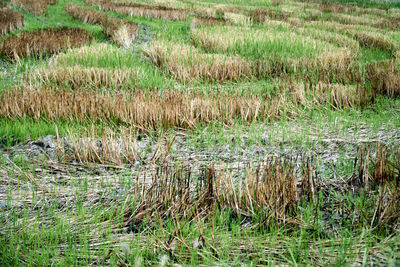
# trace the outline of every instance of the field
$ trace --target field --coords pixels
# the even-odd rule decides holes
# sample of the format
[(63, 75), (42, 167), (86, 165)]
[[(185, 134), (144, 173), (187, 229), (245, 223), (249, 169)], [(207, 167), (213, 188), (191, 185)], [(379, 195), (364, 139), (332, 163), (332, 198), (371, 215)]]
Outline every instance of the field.
[(6, 266), (34, 265), (73, 266), (91, 265), (144, 266), (329, 265), (395, 266), (400, 264), (400, 3), (338, 0), (149, 0), (0, 0), (0, 264)]

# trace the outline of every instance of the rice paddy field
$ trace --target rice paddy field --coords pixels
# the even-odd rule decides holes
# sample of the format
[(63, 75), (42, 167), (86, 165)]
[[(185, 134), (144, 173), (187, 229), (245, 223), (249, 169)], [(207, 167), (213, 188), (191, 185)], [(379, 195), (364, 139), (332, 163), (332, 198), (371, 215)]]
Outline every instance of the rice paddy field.
[(0, 266), (255, 266), (276, 265), (305, 266), (398, 266), (400, 262), (400, 3), (338, 0), (86, 0), (1, 0), (0, 5)]

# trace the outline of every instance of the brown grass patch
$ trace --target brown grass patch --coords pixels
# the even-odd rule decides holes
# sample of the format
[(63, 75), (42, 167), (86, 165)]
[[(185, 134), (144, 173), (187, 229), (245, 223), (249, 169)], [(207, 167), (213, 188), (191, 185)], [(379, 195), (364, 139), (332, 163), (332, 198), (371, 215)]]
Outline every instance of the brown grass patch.
[(8, 8), (0, 8), (0, 34), (7, 34), (7, 33), (23, 27), (25, 23), (23, 14), (19, 12), (12, 10)]
[(158, 67), (163, 67), (172, 75), (176, 78), (184, 82), (190, 82), (198, 79), (222, 82), (229, 81), (237, 81), (245, 79), (252, 76), (251, 62), (245, 60), (239, 57), (232, 57), (219, 54), (208, 54), (202, 53), (192, 46), (167, 42), (155, 41), (146, 51), (146, 53)]
[(335, 31), (341, 33), (346, 34), (354, 38), (358, 41), (361, 46), (365, 46), (374, 48), (378, 48), (389, 52), (394, 54), (399, 48), (398, 43), (388, 36), (382, 33), (377, 31), (377, 29), (370, 27), (363, 27), (355, 25), (347, 25), (334, 22), (327, 21), (323, 22), (317, 21), (309, 22), (306, 24), (322, 30), (326, 30)]
[(220, 19), (214, 18), (208, 18), (196, 17), (191, 21), (190, 28), (193, 29), (203, 26), (222, 25), (226, 25), (227, 23), (227, 22), (224, 18)]
[(188, 13), (186, 10), (172, 8), (161, 6), (151, 6), (143, 3), (118, 3), (103, 1), (91, 1), (88, 3), (97, 5), (100, 9), (104, 10), (113, 11), (123, 14), (134, 16), (141, 16), (149, 18), (156, 18), (168, 20), (178, 20), (183, 21), (187, 19)]
[(108, 19), (108, 15), (104, 13), (91, 9), (83, 8), (73, 3), (68, 3), (65, 8), (66, 12), (71, 15), (71, 16), (80, 20), (84, 22), (84, 23), (93, 24), (101, 24), (105, 23)]
[(249, 121), (260, 118), (269, 118), (277, 115), (278, 110), (256, 97), (244, 97), (236, 95), (221, 94), (217, 96), (192, 93), (166, 92), (162, 94), (155, 92), (146, 93), (139, 91), (134, 93), (128, 92), (123, 92), (113, 95), (109, 93), (98, 93), (86, 91), (72, 91), (42, 88), (38, 89), (17, 88), (13, 90), (9, 90), (1, 92), (0, 101), (5, 104), (0, 106), (0, 117), (31, 117), (37, 119), (45, 117), (51, 120), (60, 119), (64, 120), (97, 121), (117, 121), (143, 129), (151, 129), (175, 127), (180, 128), (189, 128), (194, 127), (195, 123), (206, 123), (219, 120), (224, 123), (231, 124), (238, 118)]
[(273, 10), (267, 9), (256, 9), (250, 13), (250, 17), (252, 20), (253, 21), (259, 23), (263, 23), (268, 19), (278, 20), (285, 21), (290, 17), (290, 14), (286, 12), (277, 12)]
[(121, 45), (125, 47), (129, 47), (133, 41), (137, 36), (139, 31), (138, 27), (132, 23), (128, 21), (123, 19), (113, 18), (104, 13), (94, 10), (90, 9), (82, 8), (75, 4), (69, 3), (66, 7), (66, 11), (72, 16), (81, 20), (86, 23), (96, 24), (100, 24), (103, 26), (103, 30), (106, 35), (111, 37), (114, 42)]
[(283, 114), (293, 117), (297, 115), (300, 106), (307, 108), (328, 104), (336, 108), (368, 104), (367, 93), (363, 88), (340, 85), (331, 85), (319, 84), (315, 86), (296, 83), (290, 85), (284, 83), (276, 94), (261, 96), (246, 96), (229, 92), (217, 93), (187, 92), (183, 93), (175, 91), (158, 92), (126, 91), (111, 93), (80, 90), (75, 91), (42, 87), (38, 88), (17, 88), (10, 90), (5, 90), (0, 93), (0, 117), (18, 118), (29, 117), (38, 120), (42, 118), (53, 120), (87, 121), (118, 122), (135, 127), (144, 131), (160, 128), (193, 128), (196, 124), (209, 123), (216, 121), (226, 124), (234, 124), (238, 119), (244, 122), (251, 122), (255, 120), (270, 120), (278, 118)]
[[(248, 59), (241, 59), (249, 62), (249, 70), (246, 70), (246, 75), (250, 77), (274, 77), (288, 73), (300, 73), (307, 74), (307, 70), (315, 70), (324, 81), (330, 82), (336, 78), (336, 81), (354, 81), (349, 72), (349, 67), (354, 61), (356, 55), (348, 47), (340, 47), (332, 42), (337, 37), (319, 33), (320, 38), (313, 38), (314, 33), (308, 32), (312, 30), (296, 31), (283, 31), (280, 27), (287, 28), (291, 27), (284, 22), (278, 21), (271, 21), (277, 24), (268, 23), (268, 29), (260, 29), (226, 26), (195, 29), (191, 31), (191, 38), (194, 44), (201, 47), (209, 52), (222, 54), (234, 51), (240, 51), (245, 55), (250, 48), (258, 54), (258, 58), (253, 59), (250, 54)], [(299, 49), (296, 55), (285, 54), (282, 49), (277, 49), (278, 45), (273, 45), (280, 42), (287, 44), (292, 44), (297, 47), (301, 46), (305, 49)], [(261, 57), (262, 53), (266, 56)], [(308, 50), (307, 54), (303, 52)]]
[(43, 15), (45, 12), (48, 5), (53, 5), (57, 3), (57, 0), (12, 0), (12, 5), (19, 6), (24, 9), (36, 15)]
[(74, 28), (56, 28), (52, 29), (47, 29), (30, 32), (23, 32), (15, 36), (12, 36), (1, 41), (0, 46), (0, 54), (4, 55), (8, 58), (12, 60), (18, 59), (19, 57), (36, 56), (55, 53), (64, 49), (81, 46), (86, 44), (92, 39), (85, 30)]
[(328, 3), (323, 3), (319, 6), (321, 10), (321, 11), (325, 12), (336, 13), (351, 13), (357, 11), (357, 7), (353, 5), (338, 4)]
[(56, 67), (52, 66), (49, 68), (45, 68), (41, 69), (36, 72), (30, 73), (25, 77), (25, 81), (30, 84), (38, 82), (47, 86), (55, 85), (63, 87), (67, 85), (67, 88), (76, 89), (88, 88), (95, 89), (100, 89), (104, 88), (111, 89), (120, 89), (129, 85), (131, 85), (134, 79), (139, 79), (142, 75), (138, 72), (134, 72), (130, 69), (113, 69), (97, 68), (93, 67), (87, 68), (79, 66), (69, 67)]
[(396, 96), (400, 96), (400, 60), (389, 60), (385, 61), (372, 63), (367, 67), (367, 78), (371, 83), (374, 89), (379, 93), (388, 95), (392, 97)]

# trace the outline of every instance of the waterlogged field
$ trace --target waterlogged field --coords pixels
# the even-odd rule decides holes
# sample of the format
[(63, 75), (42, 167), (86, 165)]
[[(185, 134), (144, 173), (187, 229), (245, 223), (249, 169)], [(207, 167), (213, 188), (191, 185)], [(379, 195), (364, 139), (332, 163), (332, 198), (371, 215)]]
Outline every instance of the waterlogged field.
[(399, 265), (400, 258), (400, 4), (395, 2), (262, 0), (86, 0), (14, 0), (0, 2), (0, 264), (6, 266), (33, 265), (79, 266), (86, 265), (138, 266), (235, 265)]

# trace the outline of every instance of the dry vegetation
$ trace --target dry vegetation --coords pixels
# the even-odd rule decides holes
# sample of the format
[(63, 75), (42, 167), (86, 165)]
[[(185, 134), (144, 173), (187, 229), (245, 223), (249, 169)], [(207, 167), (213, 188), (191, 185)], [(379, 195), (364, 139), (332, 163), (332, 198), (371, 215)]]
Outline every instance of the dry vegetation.
[[(296, 106), (310, 107), (328, 104), (336, 108), (364, 105), (370, 102), (370, 94), (362, 88), (350, 86), (320, 84), (313, 86), (299, 83), (290, 85), (281, 85), (280, 92), (276, 95), (266, 97), (234, 95), (226, 93), (219, 94), (164, 92), (152, 92), (146, 93), (139, 91), (132, 93), (127, 92), (103, 93), (79, 90), (75, 91), (45, 88), (17, 88), (4, 91), (0, 95), (0, 100), (3, 104), (0, 108), (0, 116), (14, 118), (32, 117), (38, 120), (43, 117), (52, 120), (64, 120), (97, 121), (110, 122), (115, 121), (136, 127), (144, 131), (161, 128), (192, 128), (197, 124), (219, 121), (225, 124), (233, 124), (238, 119), (244, 122), (251, 122), (255, 120), (266, 120), (278, 118), (283, 114), (296, 117)], [(91, 83), (91, 78), (83, 78), (85, 83)]]
[(32, 85), (37, 83), (49, 86), (55, 85), (63, 87), (67, 87), (75, 90), (92, 89), (102, 90), (106, 88), (108, 90), (114, 90), (123, 88), (132, 83), (133, 81), (141, 78), (141, 72), (135, 72), (131, 69), (116, 69), (94, 68), (96, 67), (87, 68), (79, 66), (67, 67), (52, 66), (49, 68), (43, 68), (29, 74), (25, 77), (25, 81), (29, 84)]
[(97, 0), (93, 1), (88, 1), (88, 4), (97, 5), (100, 9), (110, 11), (115, 11), (119, 13), (128, 15), (133, 16), (141, 16), (149, 18), (157, 18), (167, 20), (186, 20), (188, 15), (186, 10), (179, 9), (162, 6), (153, 6), (142, 3), (119, 3), (107, 1), (100, 0), (100, 1)]
[(2, 40), (0, 44), (0, 54), (6, 56), (8, 59), (15, 60), (21, 57), (32, 56), (37, 56), (55, 53), (68, 48), (82, 46), (88, 43), (92, 39), (85, 30), (72, 28), (55, 28), (51, 29), (39, 30), (31, 32), (22, 32), (15, 36), (12, 36)]
[(166, 69), (171, 75), (184, 82), (189, 82), (198, 79), (221, 82), (230, 81), (237, 81), (249, 78), (253, 75), (251, 66), (251, 62), (236, 56), (228, 56), (221, 54), (209, 54), (203, 53), (192, 46), (170, 42), (164, 42), (155, 41), (151, 45), (145, 52), (151, 58), (155, 65)]
[(8, 8), (0, 8), (0, 34), (7, 34), (7, 33), (23, 27), (25, 23), (23, 14), (19, 12), (12, 10)]
[(104, 13), (94, 10), (80, 7), (77, 5), (72, 3), (68, 3), (66, 7), (66, 11), (72, 16), (81, 20), (85, 23), (96, 24), (100, 24), (103, 26), (103, 30), (106, 35), (111, 37), (114, 42), (125, 47), (129, 47), (133, 41), (137, 36), (139, 31), (138, 27), (132, 23), (126, 20), (111, 17)]
[(400, 60), (389, 60), (380, 62), (372, 63), (368, 66), (367, 71), (367, 77), (369, 81), (371, 81), (372, 85), (378, 92), (382, 94), (386, 94), (393, 97), (396, 96), (400, 96)]
[(49, 5), (53, 5), (57, 3), (57, 0), (12, 0), (12, 5), (19, 6), (24, 9), (36, 15), (43, 15), (46, 11), (46, 7)]

